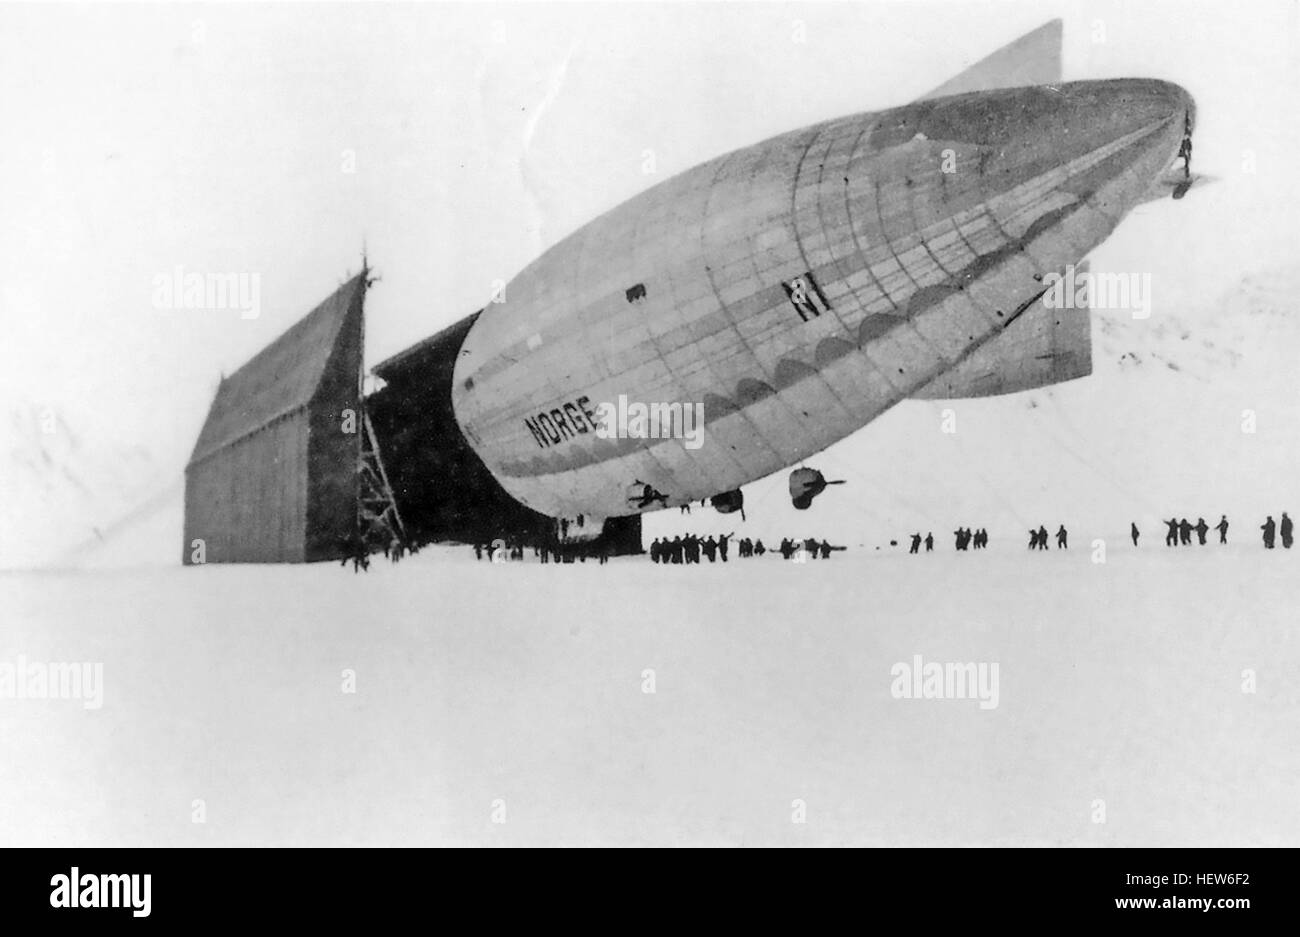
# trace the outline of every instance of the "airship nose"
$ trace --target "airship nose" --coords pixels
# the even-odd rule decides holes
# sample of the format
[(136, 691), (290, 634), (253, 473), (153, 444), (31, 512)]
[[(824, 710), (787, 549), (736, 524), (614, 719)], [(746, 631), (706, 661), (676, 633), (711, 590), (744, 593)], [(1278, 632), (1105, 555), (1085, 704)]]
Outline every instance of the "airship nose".
[(1183, 114), (1190, 129), (1194, 129), (1195, 123), (1195, 104), (1194, 100), (1188, 91), (1179, 85), (1169, 82), (1152, 82), (1159, 87), (1156, 93), (1167, 109), (1174, 115)]
[(1112, 203), (1140, 199), (1150, 182), (1163, 174), (1177, 158), (1194, 127), (1195, 105), (1191, 95), (1178, 84), (1152, 79), (1127, 79), (1111, 81), (1083, 82), (1062, 86), (1066, 100), (1060, 129), (1044, 131), (1059, 143), (1064, 165), (1070, 166), (1071, 188), (1078, 192), (1105, 187)]
[(1183, 114), (1193, 107), (1192, 98), (1186, 90), (1175, 83), (1154, 79), (1121, 79), (1117, 80), (1073, 83), (1072, 87), (1079, 98), (1093, 97), (1097, 100), (1106, 102), (1133, 115), (1142, 115), (1152, 119), (1156, 119)]
[[(1105, 160), (1113, 171), (1123, 166), (1134, 172), (1160, 172), (1174, 157), (1195, 116), (1192, 97), (1179, 85), (1154, 79), (1123, 79), (1070, 83), (1055, 87), (1028, 89), (1023, 110), (1024, 122), (1013, 135), (1025, 150), (1045, 147), (1063, 163), (1074, 163), (1079, 169), (1096, 159)], [(1147, 167), (1147, 157), (1162, 165)]]
[(1123, 79), (1020, 88), (920, 102), (890, 115), (873, 129), (873, 140), (878, 146), (900, 144), (919, 135), (930, 141), (947, 141), (978, 148), (980, 178), (970, 182), (983, 195), (1048, 184), (1084, 199), (1104, 190), (1106, 206), (1122, 215), (1175, 160), (1194, 121), (1194, 103), (1186, 90), (1176, 84), (1152, 79)]
[(1190, 94), (1178, 84), (1152, 79), (1125, 79), (1116, 81), (1082, 82), (1069, 86), (1071, 105), (1085, 117), (1093, 119), (1118, 135), (1149, 128), (1169, 122), (1176, 123), (1179, 134), (1194, 127), (1195, 105)]
[(985, 154), (981, 163), (988, 169), (1019, 175), (1021, 170), (1040, 171), (1053, 163), (1063, 165), (1094, 154), (1106, 159), (1123, 151), (1129, 151), (1117, 161), (1123, 162), (1148, 149), (1161, 150), (1171, 144), (1170, 161), (1194, 120), (1194, 103), (1186, 90), (1176, 84), (1154, 79), (1121, 79), (1018, 88), (922, 101), (886, 114), (871, 130), (871, 141), (879, 151), (922, 136), (931, 141), (951, 141), (978, 146)]

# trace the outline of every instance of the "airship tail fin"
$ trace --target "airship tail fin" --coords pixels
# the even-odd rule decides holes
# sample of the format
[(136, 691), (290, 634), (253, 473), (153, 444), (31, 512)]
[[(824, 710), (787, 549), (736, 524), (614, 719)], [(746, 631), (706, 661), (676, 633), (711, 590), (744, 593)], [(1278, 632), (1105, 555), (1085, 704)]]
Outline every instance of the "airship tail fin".
[(1062, 20), (1056, 19), (1046, 23), (987, 56), (923, 96), (919, 100), (1006, 88), (1060, 83), (1063, 79), (1062, 62)]

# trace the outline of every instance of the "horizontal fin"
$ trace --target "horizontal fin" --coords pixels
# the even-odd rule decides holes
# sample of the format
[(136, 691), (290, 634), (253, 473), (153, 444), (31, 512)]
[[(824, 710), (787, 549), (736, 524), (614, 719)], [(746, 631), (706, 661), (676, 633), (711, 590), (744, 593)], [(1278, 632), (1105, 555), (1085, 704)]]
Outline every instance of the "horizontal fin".
[[(954, 399), (1002, 395), (1055, 384), (1089, 375), (1092, 371), (1090, 310), (1086, 308), (1050, 309), (1040, 298), (1035, 300), (999, 334), (990, 339), (970, 355), (910, 396), (914, 399)], [(1086, 259), (1075, 267), (1078, 275), (1090, 272)]]

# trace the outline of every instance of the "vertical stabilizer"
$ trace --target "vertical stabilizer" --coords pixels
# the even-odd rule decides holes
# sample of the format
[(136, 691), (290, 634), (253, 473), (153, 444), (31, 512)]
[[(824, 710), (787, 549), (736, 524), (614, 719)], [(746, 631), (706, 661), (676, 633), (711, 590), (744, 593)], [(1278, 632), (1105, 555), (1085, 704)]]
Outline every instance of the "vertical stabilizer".
[(1060, 83), (1063, 79), (1062, 62), (1062, 21), (1057, 19), (1048, 22), (987, 56), (923, 96), (918, 100), (924, 100), (953, 95), (1007, 88)]

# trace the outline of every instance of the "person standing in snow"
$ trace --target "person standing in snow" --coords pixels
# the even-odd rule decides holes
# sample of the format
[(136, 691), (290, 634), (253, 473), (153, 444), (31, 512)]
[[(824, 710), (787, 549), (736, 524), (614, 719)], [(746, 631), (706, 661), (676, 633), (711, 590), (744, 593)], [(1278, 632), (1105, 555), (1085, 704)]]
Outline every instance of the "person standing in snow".
[(1266, 549), (1273, 549), (1276, 530), (1275, 522), (1271, 516), (1267, 516), (1265, 524), (1260, 527), (1263, 533), (1263, 541)]

